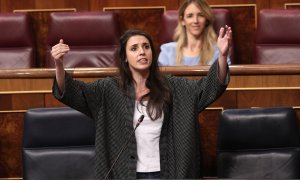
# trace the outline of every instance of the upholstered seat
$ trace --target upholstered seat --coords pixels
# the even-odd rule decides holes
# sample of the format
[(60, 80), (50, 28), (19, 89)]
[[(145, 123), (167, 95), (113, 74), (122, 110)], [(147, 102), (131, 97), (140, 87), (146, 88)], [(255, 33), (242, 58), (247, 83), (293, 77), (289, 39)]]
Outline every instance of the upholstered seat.
[(68, 107), (62, 107), (60, 108), (40, 108), (28, 110), (25, 114), (24, 121), (23, 144), (23, 178), (26, 180), (57, 180), (80, 179), (85, 180), (94, 178), (94, 152), (95, 130), (94, 121), (81, 113)]
[(50, 14), (48, 40), (48, 47), (45, 66), (48, 67), (55, 67), (50, 53), (51, 47), (58, 43), (60, 39), (63, 39), (65, 43), (69, 45), (71, 50), (64, 58), (64, 63), (65, 67), (109, 67), (116, 66), (117, 56), (117, 51), (120, 34), (120, 30), (117, 15), (112, 12), (56, 12)]
[(26, 13), (0, 13), (0, 69), (28, 68), (35, 67), (35, 53), (33, 33), (31, 21), (29, 15)]
[(226, 178), (259, 179), (300, 179), (300, 156), (299, 135), (297, 121), (297, 117), (294, 109), (287, 107), (279, 107), (277, 108), (266, 108), (244, 109), (229, 109), (224, 111), (221, 116), (220, 122), (217, 152), (218, 178)]
[(300, 10), (290, 10), (268, 9), (264, 9), (259, 12), (257, 30), (256, 34), (256, 38), (255, 57), (254, 62), (258, 64), (289, 64), (300, 63), (300, 57), (299, 59), (300, 51)]

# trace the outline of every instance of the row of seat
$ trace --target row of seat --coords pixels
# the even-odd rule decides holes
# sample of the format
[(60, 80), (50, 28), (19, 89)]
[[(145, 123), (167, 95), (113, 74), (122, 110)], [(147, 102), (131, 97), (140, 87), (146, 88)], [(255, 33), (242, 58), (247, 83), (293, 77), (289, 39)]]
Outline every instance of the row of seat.
[[(51, 60), (50, 49), (55, 44), (62, 38), (69, 44), (72, 50), (65, 59), (65, 67), (107, 67), (116, 66), (118, 40), (120, 36), (120, 28), (117, 15), (113, 12), (102, 12), (55, 12), (50, 14), (49, 21), (49, 32), (47, 36), (47, 46), (45, 64), (46, 68), (54, 67), (53, 61)], [(256, 42), (254, 63), (261, 64), (299, 63), (300, 45), (300, 23), (300, 10), (260, 10), (256, 35)], [(36, 67), (35, 58), (35, 50), (34, 34), (28, 13), (0, 13), (0, 68), (29, 68)], [(172, 41), (174, 30), (177, 24), (178, 12), (174, 10), (170, 10), (165, 12), (162, 16), (161, 23), (160, 44)], [(229, 11), (225, 9), (212, 9), (215, 16), (215, 22), (214, 26), (216, 31), (225, 24), (232, 25)], [(234, 58), (232, 55), (232, 63), (234, 63)], [(234, 32), (238, 34), (243, 32)], [(237, 45), (233, 44), (233, 47)]]
[[(65, 42), (67, 42), (72, 50), (65, 59), (65, 67), (105, 67), (116, 66), (115, 62), (120, 34), (120, 30), (117, 15), (112, 12), (56, 12), (49, 15), (49, 25), (48, 29), (45, 65), (46, 68), (51, 68), (55, 66), (51, 57), (51, 47), (59, 42), (59, 40), (63, 38)], [(31, 68), (36, 67), (35, 62), (36, 48), (33, 29), (29, 14), (25, 13), (2, 13), (0, 16), (0, 68)]]
[[(294, 109), (289, 107), (276, 107), (274, 108), (234, 109), (225, 110), (221, 115), (218, 136), (217, 158), (218, 178), (269, 179), (300, 179), (300, 155), (299, 132), (296, 113)], [(94, 151), (95, 129), (94, 121), (81, 113), (68, 107), (62, 107), (60, 108), (45, 108), (31, 109), (25, 112), (23, 138), (23, 178), (32, 180), (49, 179), (93, 179), (94, 175)]]

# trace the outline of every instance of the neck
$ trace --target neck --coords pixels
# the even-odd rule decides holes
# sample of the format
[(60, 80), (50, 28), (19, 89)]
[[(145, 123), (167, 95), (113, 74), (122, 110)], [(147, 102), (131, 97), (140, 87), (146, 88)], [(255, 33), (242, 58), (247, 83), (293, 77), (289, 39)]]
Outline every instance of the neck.
[(191, 51), (199, 51), (201, 47), (202, 43), (202, 42), (201, 38), (196, 38), (196, 37), (189, 34), (188, 33), (188, 38), (186, 39), (188, 39), (187, 43), (186, 48)]
[(141, 84), (145, 84), (146, 81), (149, 75), (149, 74), (148, 70), (147, 72), (132, 72), (133, 79), (137, 85), (138, 84), (141, 85)]
[(149, 90), (146, 86), (146, 83), (149, 73), (145, 74), (133, 74), (133, 78), (135, 82), (135, 89), (136, 99), (139, 100), (140, 100), (141, 97), (149, 92)]

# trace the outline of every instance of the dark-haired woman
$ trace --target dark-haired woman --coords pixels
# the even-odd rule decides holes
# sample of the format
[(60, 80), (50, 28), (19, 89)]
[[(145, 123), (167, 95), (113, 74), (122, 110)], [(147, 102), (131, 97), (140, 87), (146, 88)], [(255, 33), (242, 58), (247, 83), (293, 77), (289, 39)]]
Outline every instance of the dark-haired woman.
[[(160, 72), (152, 40), (147, 33), (137, 30), (129, 30), (120, 38), (119, 57), (119, 75), (115, 77), (109, 77), (90, 83), (74, 80), (69, 74), (64, 71), (63, 57), (70, 49), (62, 40), (52, 48), (52, 55), (56, 65), (56, 78), (54, 82), (53, 91), (54, 96), (62, 102), (75, 109), (82, 112), (95, 120), (96, 129), (95, 150), (95, 169), (96, 179), (103, 179), (106, 175), (119, 153), (122, 146), (129, 140), (128, 147), (123, 151), (108, 177), (115, 179), (181, 179), (188, 178), (193, 179), (200, 178), (200, 146), (198, 122), (198, 114), (219, 97), (225, 90), (229, 81), (228, 65), (226, 60), (232, 35), (230, 27), (221, 29), (218, 39), (218, 45), (220, 52), (219, 60), (212, 65), (207, 76), (198, 80), (187, 80), (183, 78), (170, 75), (163, 76)], [(145, 119), (135, 131), (135, 137), (128, 140), (130, 134), (136, 126), (138, 119), (143, 114)]]

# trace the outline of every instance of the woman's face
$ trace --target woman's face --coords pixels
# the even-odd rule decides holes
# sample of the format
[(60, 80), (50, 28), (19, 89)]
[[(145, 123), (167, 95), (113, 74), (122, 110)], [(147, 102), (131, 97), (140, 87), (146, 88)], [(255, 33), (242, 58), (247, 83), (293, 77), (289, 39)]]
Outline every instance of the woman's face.
[(186, 27), (186, 33), (196, 37), (200, 37), (202, 34), (206, 26), (206, 19), (200, 7), (194, 3), (192, 3), (188, 5), (184, 12), (184, 13), (183, 17), (181, 21), (182, 25)]
[(140, 71), (149, 70), (150, 67), (152, 63), (152, 50), (149, 42), (147, 38), (141, 35), (136, 35), (129, 38), (126, 45), (126, 53), (127, 57), (126, 61), (128, 62), (130, 70), (133, 71)]

